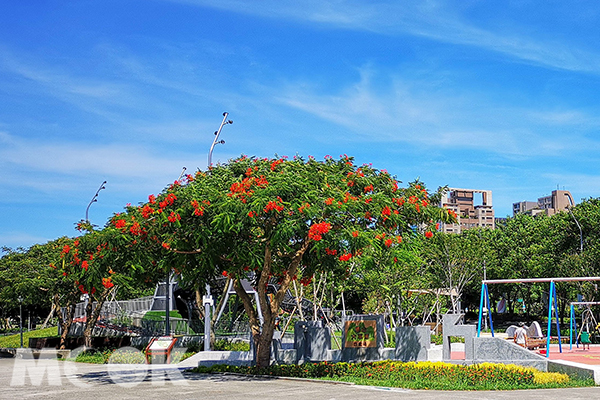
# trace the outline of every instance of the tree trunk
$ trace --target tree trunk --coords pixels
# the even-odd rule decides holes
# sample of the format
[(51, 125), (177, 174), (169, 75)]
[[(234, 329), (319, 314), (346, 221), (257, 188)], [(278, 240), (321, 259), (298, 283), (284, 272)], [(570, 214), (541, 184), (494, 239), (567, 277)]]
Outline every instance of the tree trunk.
[(84, 345), (87, 349), (92, 347), (92, 338), (93, 330), (99, 317), (102, 307), (106, 299), (115, 286), (109, 288), (105, 288), (97, 300), (95, 308), (93, 306), (93, 302), (91, 296), (86, 306), (86, 320), (84, 332)]
[(44, 321), (41, 327), (41, 329), (45, 329), (46, 328), (48, 323), (54, 314), (56, 308), (54, 304), (53, 304), (50, 311), (48, 315)]
[(69, 333), (73, 321), (75, 310), (75, 303), (73, 302), (68, 303), (65, 307), (66, 309), (66, 314), (63, 318), (60, 302), (61, 301), (57, 293), (54, 297), (53, 306), (57, 311), (58, 322), (61, 328), (61, 334), (59, 348), (64, 350), (66, 347), (66, 339)]
[(246, 293), (241, 284), (239, 278), (234, 278), (234, 288), (237, 294), (240, 298), (249, 317), (249, 322), (256, 351), (256, 364), (259, 368), (270, 366), (271, 343), (275, 328), (275, 321), (279, 311), (280, 306), (287, 291), (293, 281), (291, 277), (295, 276), (302, 260), (303, 255), (310, 246), (310, 240), (306, 237), (304, 242), (300, 248), (293, 254), (292, 259), (288, 268), (284, 273), (279, 289), (273, 296), (267, 297), (266, 290), (272, 270), (272, 253), (268, 244), (265, 248), (263, 267), (257, 285), (256, 290), (258, 294), (258, 299), (263, 316), (263, 322), (261, 326), (260, 317), (254, 307), (250, 296)]
[(215, 312), (212, 315), (210, 321), (211, 326), (210, 333), (210, 348), (214, 350), (216, 339), (215, 330), (215, 326), (217, 317), (220, 310), (223, 306), (229, 286), (231, 278), (228, 278), (225, 284), (224, 289), (218, 302), (215, 308)]
[(265, 320), (262, 331), (257, 340), (255, 340), (256, 352), (256, 363), (258, 367), (266, 367), (270, 365), (271, 349), (271, 345), (273, 337), (275, 325), (275, 318), (270, 318), (270, 320)]

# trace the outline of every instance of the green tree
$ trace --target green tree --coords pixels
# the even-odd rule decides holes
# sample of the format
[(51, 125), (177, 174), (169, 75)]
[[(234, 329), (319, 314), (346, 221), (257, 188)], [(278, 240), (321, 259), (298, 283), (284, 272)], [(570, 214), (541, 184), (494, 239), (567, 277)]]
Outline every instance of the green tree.
[[(312, 281), (314, 274), (323, 271), (344, 280), (352, 261), (359, 263), (368, 248), (385, 236), (384, 247), (390, 248), (398, 244), (402, 235), (415, 230), (422, 232), (434, 221), (451, 221), (452, 217), (446, 210), (433, 206), (424, 187), (417, 182), (402, 190), (395, 179), (385, 171), (379, 171), (368, 165), (357, 167), (348, 156), (335, 161), (329, 157), (323, 162), (295, 157), (292, 161), (285, 158), (263, 159), (242, 157), (188, 177), (184, 182), (176, 182), (157, 197), (151, 196), (148, 203), (132, 208), (124, 218), (116, 217), (111, 220), (114, 227), (154, 245), (161, 248), (171, 265), (181, 270), (183, 277), (198, 281), (222, 274), (233, 279), (236, 292), (241, 299), (249, 316), (251, 329), (257, 352), (257, 365), (268, 365), (273, 332), (281, 301), (294, 279), (305, 285)], [(256, 306), (241, 286), (240, 279), (252, 279), (257, 291), (264, 321), (261, 325)], [(273, 296), (267, 296), (266, 289), (269, 283), (278, 284), (278, 290)]]
[(459, 303), (466, 287), (475, 281), (480, 281), (483, 277), (483, 268), (487, 251), (485, 244), (488, 230), (473, 229), (457, 234), (448, 234), (440, 232), (433, 234), (425, 243), (423, 247), (423, 257), (429, 268), (430, 273), (433, 278), (433, 284), (440, 288), (447, 289), (451, 302), (451, 308), (454, 313), (460, 312)]

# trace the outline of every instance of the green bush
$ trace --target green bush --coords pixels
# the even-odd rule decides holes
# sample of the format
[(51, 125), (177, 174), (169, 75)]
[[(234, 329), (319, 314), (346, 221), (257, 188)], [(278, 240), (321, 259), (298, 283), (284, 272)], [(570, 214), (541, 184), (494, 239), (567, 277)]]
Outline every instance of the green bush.
[(246, 342), (240, 341), (235, 342), (223, 339), (224, 340), (217, 340), (214, 346), (214, 350), (221, 351), (250, 351), (250, 344)]

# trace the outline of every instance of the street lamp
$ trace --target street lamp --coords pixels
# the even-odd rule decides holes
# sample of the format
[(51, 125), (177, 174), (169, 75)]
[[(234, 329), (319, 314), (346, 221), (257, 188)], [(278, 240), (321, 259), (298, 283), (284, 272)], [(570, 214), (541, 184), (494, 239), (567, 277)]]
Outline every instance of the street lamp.
[(573, 202), (570, 195), (568, 193), (564, 193), (564, 194), (567, 198), (570, 204), (570, 207), (567, 207), (568, 210), (575, 222), (580, 232), (580, 252), (584, 251), (583, 250), (583, 238), (582, 229), (579, 223), (572, 212), (571, 208), (574, 206)]
[(104, 186), (107, 182), (108, 181), (104, 181), (100, 186), (99, 188), (88, 205), (86, 209), (86, 217), (85, 222), (88, 223), (89, 223), (89, 216), (88, 218), (89, 213), (89, 209), (92, 203), (97, 202), (98, 195), (101, 190), (105, 189), (105, 186)]
[(23, 348), (23, 335), (22, 316), (22, 304), (23, 300), (22, 296), (19, 295), (18, 297), (19, 307), (19, 320), (20, 340), (20, 347)]
[(212, 164), (212, 153), (215, 145), (218, 144), (225, 144), (225, 140), (218, 140), (222, 129), (224, 125), (231, 124), (234, 122), (231, 120), (227, 120), (228, 112), (224, 112), (223, 115), (223, 119), (218, 130), (214, 132), (215, 137), (211, 146), (208, 157), (208, 168), (210, 168)]
[[(211, 319), (210, 316), (210, 312), (211, 308), (214, 304), (213, 298), (212, 298), (210, 285), (207, 283), (205, 288), (206, 290), (206, 294), (203, 298), (203, 303), (205, 310), (204, 345), (204, 351), (210, 351), (210, 334), (211, 330), (210, 323)], [(227, 120), (228, 112), (223, 112), (223, 119), (220, 125), (218, 130), (214, 132), (215, 136), (208, 155), (208, 164), (207, 168), (210, 168), (212, 164), (212, 155), (214, 148), (216, 144), (225, 144), (225, 140), (219, 140), (219, 136), (224, 125), (231, 124), (234, 122), (231, 120)]]

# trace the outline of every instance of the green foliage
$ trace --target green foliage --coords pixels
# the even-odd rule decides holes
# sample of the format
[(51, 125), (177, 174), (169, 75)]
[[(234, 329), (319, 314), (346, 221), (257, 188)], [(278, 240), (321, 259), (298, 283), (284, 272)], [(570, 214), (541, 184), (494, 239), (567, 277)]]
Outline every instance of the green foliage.
[(68, 291), (68, 284), (64, 281), (64, 277), (57, 272), (57, 261), (64, 244), (69, 242), (69, 238), (61, 238), (44, 244), (37, 244), (27, 249), (3, 249), (5, 253), (0, 259), (0, 305), (9, 315), (18, 316), (19, 305), (18, 297), (22, 297), (22, 305), (25, 312), (29, 310), (41, 314), (47, 314), (50, 310), (53, 294), (58, 292), (62, 293)]
[(276, 365), (265, 368), (218, 365), (207, 367), (199, 367), (193, 370), (199, 373), (232, 372), (245, 374), (328, 379), (350, 381), (360, 384), (417, 389), (456, 390), (499, 390), (579, 386), (593, 386), (593, 380), (582, 381), (570, 380), (567, 375), (541, 372), (534, 369), (512, 365), (486, 363), (470, 365), (449, 364), (438, 362), (411, 362), (382, 361), (370, 363), (307, 363), (300, 365)]
[(221, 351), (250, 351), (250, 345), (248, 342), (240, 341), (217, 340), (214, 346), (214, 350)]

